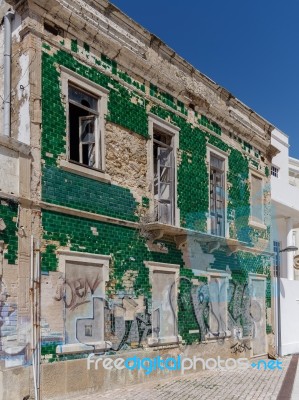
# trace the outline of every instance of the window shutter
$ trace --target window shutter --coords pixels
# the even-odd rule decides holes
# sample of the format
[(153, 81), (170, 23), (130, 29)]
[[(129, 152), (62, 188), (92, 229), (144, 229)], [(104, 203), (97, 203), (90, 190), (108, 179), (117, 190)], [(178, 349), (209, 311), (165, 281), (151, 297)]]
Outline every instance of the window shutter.
[(158, 204), (159, 222), (167, 224), (172, 224), (173, 218), (173, 186), (174, 182), (173, 169), (173, 153), (172, 148), (166, 148), (158, 147), (158, 169), (157, 173), (158, 185)]
[(79, 133), (80, 148), (79, 151), (80, 159), (80, 163), (84, 163), (90, 167), (95, 167), (95, 116), (84, 116), (79, 118), (79, 122), (80, 126)]

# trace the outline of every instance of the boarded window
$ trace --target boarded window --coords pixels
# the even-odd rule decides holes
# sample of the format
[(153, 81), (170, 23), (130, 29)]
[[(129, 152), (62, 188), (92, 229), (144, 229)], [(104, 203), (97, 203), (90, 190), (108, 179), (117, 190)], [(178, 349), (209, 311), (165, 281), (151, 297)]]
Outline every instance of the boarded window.
[(210, 332), (214, 335), (219, 335), (224, 336), (227, 329), (227, 294), (228, 286), (226, 277), (211, 277), (209, 282), (210, 304)]
[(153, 337), (158, 339), (163, 342), (171, 342), (176, 340), (177, 331), (176, 322), (176, 311), (177, 307), (176, 290), (175, 273), (167, 272), (157, 270), (153, 272), (152, 291), (152, 323)]

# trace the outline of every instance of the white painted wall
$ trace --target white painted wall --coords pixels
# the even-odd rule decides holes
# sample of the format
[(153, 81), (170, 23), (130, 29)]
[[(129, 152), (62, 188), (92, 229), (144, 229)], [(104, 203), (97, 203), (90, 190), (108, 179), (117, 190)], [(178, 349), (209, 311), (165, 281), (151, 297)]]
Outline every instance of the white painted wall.
[(290, 184), (299, 188), (299, 160), (296, 159), (291, 157), (289, 159), (289, 166), (290, 178), (289, 180)]
[(281, 279), (280, 297), (281, 319), (281, 347), (282, 355), (292, 354), (299, 353), (299, 281), (293, 281), (285, 279)]
[[(272, 134), (271, 143), (281, 152), (275, 156), (272, 161), (273, 165), (279, 168), (279, 177), (277, 178), (271, 175), (271, 193), (272, 199), (289, 207), (293, 208), (299, 212), (299, 187), (294, 186), (289, 183), (290, 178), (289, 175), (289, 169), (294, 163), (293, 159), (289, 158), (289, 147), (288, 136), (287, 136), (275, 128)], [(299, 164), (298, 166), (298, 174), (299, 172)]]
[[(281, 247), (282, 249), (288, 246), (287, 241), (287, 227), (286, 218), (291, 216), (294, 229), (299, 228), (299, 160), (289, 157), (289, 143), (288, 136), (276, 129), (272, 133), (271, 143), (281, 152), (272, 159), (272, 164), (278, 168), (279, 168), (279, 176), (277, 177), (271, 176), (272, 220), (271, 245), (274, 240), (281, 242)], [(286, 279), (287, 276), (287, 253), (281, 253), (281, 276)], [(298, 186), (290, 183), (293, 179), (292, 175), (296, 174), (298, 170)], [(296, 243), (291, 243), (299, 248), (299, 231), (296, 238)], [(299, 270), (298, 273), (294, 273), (294, 278), (299, 280)], [(296, 253), (291, 253), (289, 257), (294, 256)]]

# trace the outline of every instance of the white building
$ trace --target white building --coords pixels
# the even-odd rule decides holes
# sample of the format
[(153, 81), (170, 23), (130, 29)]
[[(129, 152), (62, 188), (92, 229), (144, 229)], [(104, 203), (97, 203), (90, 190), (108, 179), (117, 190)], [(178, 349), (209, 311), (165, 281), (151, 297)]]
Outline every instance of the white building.
[(289, 145), (288, 136), (276, 129), (272, 133), (272, 145), (280, 151), (272, 160), (271, 175), (272, 221), (272, 239), (273, 250), (275, 254), (274, 261), (274, 278), (280, 275), (281, 280), (273, 279), (278, 284), (274, 286), (274, 293), (279, 294), (274, 297), (276, 305), (276, 314), (277, 340), (278, 354), (283, 355), (297, 353), (299, 349), (299, 270), (293, 268), (297, 258), (293, 259), (299, 252), (288, 251), (284, 251), (287, 247), (292, 246), (299, 247), (299, 160), (289, 157)]

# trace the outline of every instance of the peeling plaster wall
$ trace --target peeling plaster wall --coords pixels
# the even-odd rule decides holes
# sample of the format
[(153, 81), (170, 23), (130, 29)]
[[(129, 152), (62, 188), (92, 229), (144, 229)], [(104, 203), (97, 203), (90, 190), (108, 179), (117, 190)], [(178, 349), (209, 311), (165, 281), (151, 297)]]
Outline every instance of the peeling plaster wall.
[(4, 193), (18, 195), (19, 193), (19, 154), (14, 151), (1, 146), (0, 147), (0, 188)]
[(26, 144), (30, 144), (30, 128), (29, 97), (30, 93), (29, 80), (29, 54), (20, 54), (19, 61), (21, 70), (20, 74), (20, 78), (17, 89), (17, 96), (19, 103), (19, 110), (20, 116), (19, 123), (18, 136), (18, 140)]
[(21, 311), (19, 299), (20, 288), (19, 281), (18, 254), (19, 245), (18, 247), (17, 227), (16, 227), (18, 212), (18, 205), (14, 202), (1, 199), (0, 208), (0, 216), (4, 221), (6, 228), (0, 232), (1, 249), (0, 260), (0, 366), (10, 367), (22, 365), (27, 361), (29, 321), (27, 317)]

